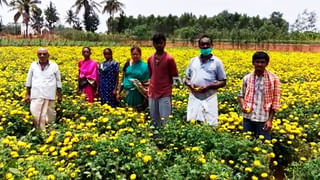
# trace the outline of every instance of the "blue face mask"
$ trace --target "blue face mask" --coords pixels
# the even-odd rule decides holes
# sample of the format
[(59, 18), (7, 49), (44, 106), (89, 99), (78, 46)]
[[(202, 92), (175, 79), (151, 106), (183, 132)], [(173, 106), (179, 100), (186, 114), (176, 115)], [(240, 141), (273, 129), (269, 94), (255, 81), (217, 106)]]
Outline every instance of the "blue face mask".
[(212, 48), (208, 48), (204, 49), (200, 49), (200, 51), (201, 55), (206, 56), (210, 55), (212, 51)]

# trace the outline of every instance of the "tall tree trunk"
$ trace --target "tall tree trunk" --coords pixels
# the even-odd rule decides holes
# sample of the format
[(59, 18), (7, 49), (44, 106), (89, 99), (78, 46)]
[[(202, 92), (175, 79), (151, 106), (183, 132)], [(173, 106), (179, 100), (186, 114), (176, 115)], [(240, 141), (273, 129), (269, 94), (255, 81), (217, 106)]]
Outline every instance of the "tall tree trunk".
[(28, 21), (26, 21), (26, 37), (29, 38), (28, 27)]

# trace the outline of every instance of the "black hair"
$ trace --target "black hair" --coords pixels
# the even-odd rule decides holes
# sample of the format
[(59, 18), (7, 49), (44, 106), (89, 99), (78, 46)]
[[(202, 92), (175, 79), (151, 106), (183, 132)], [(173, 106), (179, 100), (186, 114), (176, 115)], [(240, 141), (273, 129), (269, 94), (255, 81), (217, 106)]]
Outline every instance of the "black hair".
[(200, 38), (198, 40), (198, 45), (200, 45), (200, 41), (204, 38), (208, 38), (210, 40), (210, 44), (212, 44), (212, 38), (210, 36), (206, 35), (204, 35), (200, 36)]
[(152, 42), (155, 43), (156, 43), (162, 40), (165, 42), (166, 42), (166, 38), (164, 34), (162, 33), (155, 33), (152, 38)]
[(141, 56), (141, 48), (137, 46), (133, 46), (130, 50), (131, 54), (134, 50), (137, 50), (140, 54)]
[(106, 48), (103, 50), (103, 54), (105, 54), (105, 50), (106, 52), (108, 50), (111, 54), (111, 59), (113, 59), (113, 53), (111, 49), (112, 48)]
[(86, 47), (86, 46), (82, 48), (82, 52), (84, 49), (88, 49), (91, 54), (91, 48), (90, 47)]
[(266, 53), (262, 51), (257, 51), (257, 53), (256, 51), (252, 57), (252, 62), (253, 64), (255, 60), (260, 59), (265, 59), (268, 65), (269, 61), (269, 55)]

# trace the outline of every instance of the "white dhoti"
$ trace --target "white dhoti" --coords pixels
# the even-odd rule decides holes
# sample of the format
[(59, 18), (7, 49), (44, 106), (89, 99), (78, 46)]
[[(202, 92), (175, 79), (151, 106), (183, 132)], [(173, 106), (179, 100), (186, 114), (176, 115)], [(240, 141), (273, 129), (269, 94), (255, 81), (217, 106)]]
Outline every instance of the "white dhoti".
[(41, 98), (31, 99), (30, 109), (31, 113), (34, 117), (34, 123), (35, 127), (40, 129), (43, 130), (45, 129), (45, 125), (55, 120), (56, 116), (55, 105), (55, 101), (53, 100), (43, 99)]
[(215, 93), (209, 97), (203, 100), (201, 100), (197, 98), (191, 93), (189, 95), (187, 110), (187, 121), (194, 120), (202, 121), (214, 126), (218, 126), (218, 111), (217, 94)]

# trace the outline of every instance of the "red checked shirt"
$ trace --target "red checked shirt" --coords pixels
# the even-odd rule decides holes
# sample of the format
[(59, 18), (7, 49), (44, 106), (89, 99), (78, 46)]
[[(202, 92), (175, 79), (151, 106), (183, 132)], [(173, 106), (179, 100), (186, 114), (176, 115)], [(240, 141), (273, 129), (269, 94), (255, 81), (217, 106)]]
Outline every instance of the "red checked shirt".
[[(280, 93), (281, 95), (280, 86), (280, 82), (278, 78), (278, 77), (273, 74), (268, 75), (272, 75), (272, 81), (271, 81), (266, 84), (272, 84), (273, 88), (272, 87), (273, 91), (274, 92), (266, 91), (266, 87), (265, 83), (266, 79), (265, 75), (267, 75), (265, 72), (264, 75), (259, 77), (255, 75), (254, 78), (254, 93), (253, 98), (254, 100), (252, 106), (252, 112), (250, 113), (243, 113), (243, 117), (252, 120), (250, 121), (261, 122), (265, 122), (269, 119), (270, 111), (265, 110), (264, 104), (267, 103), (267, 105), (268, 109), (272, 109), (276, 112), (280, 107)], [(246, 94), (249, 83), (249, 78), (251, 74), (247, 74), (243, 79), (243, 82), (241, 90), (239, 96), (243, 98)], [(265, 98), (266, 94), (266, 92), (273, 93), (272, 97), (271, 95), (267, 96), (268, 99)], [(263, 101), (267, 100), (267, 102)]]
[(148, 66), (150, 78), (150, 83), (149, 90), (148, 94), (149, 98), (155, 99), (159, 99), (159, 98), (171, 96), (172, 92), (172, 87), (173, 79), (171, 78), (178, 76), (178, 72), (174, 58), (170, 56), (167, 52), (164, 52), (159, 62), (155, 62), (155, 54), (148, 58)]

